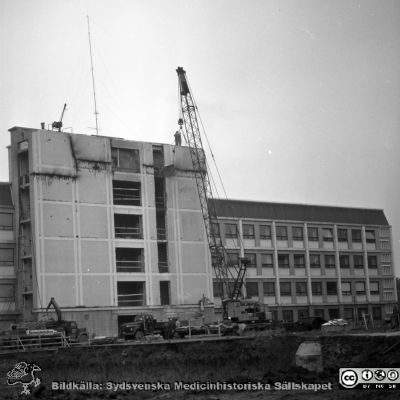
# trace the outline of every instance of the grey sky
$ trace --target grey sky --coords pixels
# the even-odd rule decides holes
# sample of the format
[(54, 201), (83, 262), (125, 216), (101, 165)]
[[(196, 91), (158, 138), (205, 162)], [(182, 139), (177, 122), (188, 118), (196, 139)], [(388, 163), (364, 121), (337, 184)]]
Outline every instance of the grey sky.
[(397, 271), (400, 276), (400, 195), (398, 185), (400, 178), (399, 108), (400, 104), (400, 1), (303, 0), (287, 1), (250, 0), (114, 1), (1, 0), (0, 8), (0, 180), (8, 180), (6, 145), (10, 142), (7, 130), (14, 125), (40, 128), (40, 122), (50, 123), (59, 118), (64, 102), (68, 105), (63, 124), (78, 133), (94, 134), (94, 122), (86, 14), (90, 15), (94, 62), (101, 134), (139, 140), (172, 143), (178, 115), (177, 79), (175, 69), (179, 64), (185, 68), (228, 193), (230, 198), (377, 208), (383, 208), (393, 228)]

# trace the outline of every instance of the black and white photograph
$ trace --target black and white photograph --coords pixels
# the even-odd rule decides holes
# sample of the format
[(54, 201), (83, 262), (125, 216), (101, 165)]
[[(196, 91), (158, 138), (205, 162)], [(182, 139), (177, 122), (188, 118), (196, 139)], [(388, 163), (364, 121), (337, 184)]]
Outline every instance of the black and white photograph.
[(197, 400), (398, 399), (400, 389), (400, 0), (0, 0), (0, 399), (84, 400), (88, 399)]

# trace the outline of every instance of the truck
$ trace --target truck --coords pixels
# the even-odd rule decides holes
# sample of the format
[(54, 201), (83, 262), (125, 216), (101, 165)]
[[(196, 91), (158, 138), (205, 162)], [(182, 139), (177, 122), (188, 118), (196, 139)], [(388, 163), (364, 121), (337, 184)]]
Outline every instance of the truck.
[(175, 330), (175, 323), (176, 319), (170, 318), (168, 322), (160, 322), (156, 320), (152, 314), (141, 313), (133, 316), (133, 321), (121, 325), (121, 331), (120, 336), (125, 340), (143, 340), (145, 336), (160, 334), (163, 338), (168, 339), (173, 337)]
[(46, 309), (46, 313), (52, 305), (57, 313), (57, 321), (49, 317), (39, 321), (23, 321), (16, 324), (12, 324), (9, 329), (0, 333), (0, 349), (4, 351), (37, 347), (65, 346), (74, 343), (86, 344), (89, 340), (89, 335), (85, 328), (79, 328), (76, 321), (71, 321), (63, 320), (61, 310), (54, 298), (51, 299)]

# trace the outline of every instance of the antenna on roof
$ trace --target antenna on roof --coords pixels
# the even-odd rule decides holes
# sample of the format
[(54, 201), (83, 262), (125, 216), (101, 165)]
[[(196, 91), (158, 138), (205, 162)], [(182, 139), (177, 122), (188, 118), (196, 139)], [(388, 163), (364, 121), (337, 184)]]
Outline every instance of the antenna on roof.
[(90, 57), (91, 63), (92, 83), (93, 87), (94, 103), (95, 113), (94, 111), (95, 116), (96, 128), (96, 135), (98, 135), (99, 128), (98, 127), (98, 115), (96, 97), (95, 84), (94, 73), (93, 62), (92, 51), (91, 40), (90, 31), (89, 16), (87, 15), (88, 35), (89, 41)]

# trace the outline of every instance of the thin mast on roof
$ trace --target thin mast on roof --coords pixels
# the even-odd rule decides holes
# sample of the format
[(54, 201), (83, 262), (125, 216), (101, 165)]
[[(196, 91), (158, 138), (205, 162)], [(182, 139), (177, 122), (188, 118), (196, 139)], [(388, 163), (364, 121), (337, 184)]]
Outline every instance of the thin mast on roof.
[(92, 83), (93, 87), (94, 103), (95, 110), (94, 115), (95, 113), (96, 131), (96, 135), (98, 135), (99, 128), (98, 127), (98, 115), (96, 97), (95, 85), (94, 72), (93, 64), (92, 51), (91, 40), (90, 31), (89, 16), (87, 15), (88, 35), (89, 41), (90, 57), (91, 63)]

